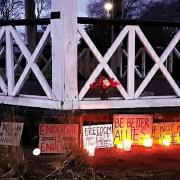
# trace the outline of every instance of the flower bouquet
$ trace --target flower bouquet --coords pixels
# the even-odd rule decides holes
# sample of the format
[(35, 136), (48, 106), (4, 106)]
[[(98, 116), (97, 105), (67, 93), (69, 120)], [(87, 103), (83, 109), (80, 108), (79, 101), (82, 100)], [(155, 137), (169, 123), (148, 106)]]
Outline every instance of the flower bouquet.
[(90, 86), (91, 89), (94, 90), (99, 90), (99, 94), (101, 98), (101, 100), (107, 100), (108, 98), (109, 90), (115, 88), (120, 85), (120, 83), (111, 78), (106, 78), (105, 76), (101, 76), (95, 80)]

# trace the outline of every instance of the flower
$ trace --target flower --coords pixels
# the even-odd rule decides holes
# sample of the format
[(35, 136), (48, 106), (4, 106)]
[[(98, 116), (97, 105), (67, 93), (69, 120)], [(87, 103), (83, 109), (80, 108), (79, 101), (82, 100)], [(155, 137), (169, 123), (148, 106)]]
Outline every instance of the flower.
[(91, 85), (90, 83), (90, 88), (95, 90), (96, 89), (100, 90), (100, 92), (106, 92), (111, 88), (115, 88), (121, 84), (119, 82), (114, 80), (113, 78), (109, 78), (109, 79), (104, 76), (101, 76), (95, 80)]

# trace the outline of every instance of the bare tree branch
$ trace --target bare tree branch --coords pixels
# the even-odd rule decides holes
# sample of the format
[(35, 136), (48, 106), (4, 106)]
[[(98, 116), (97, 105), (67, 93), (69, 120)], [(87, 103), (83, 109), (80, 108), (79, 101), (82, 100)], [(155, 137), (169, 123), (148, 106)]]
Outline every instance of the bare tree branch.
[(0, 0), (0, 19), (8, 20), (11, 19), (16, 19), (21, 18), (21, 17), (23, 14), (23, 9), (24, 5), (23, 0)]

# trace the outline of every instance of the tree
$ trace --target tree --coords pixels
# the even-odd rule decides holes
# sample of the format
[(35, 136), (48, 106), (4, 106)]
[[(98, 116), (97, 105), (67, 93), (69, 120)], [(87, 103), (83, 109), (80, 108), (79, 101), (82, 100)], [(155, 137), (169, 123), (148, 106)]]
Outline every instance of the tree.
[(145, 9), (141, 11), (141, 14), (139, 18), (145, 20), (155, 20), (155, 22), (158, 18), (158, 20), (167, 21), (180, 21), (180, 15), (179, 11), (180, 5), (180, 1), (178, 0), (173, 0), (169, 1), (165, 0), (160, 0), (162, 1), (151, 1), (151, 3), (147, 4), (146, 8)]
[[(92, 40), (101, 53), (101, 54), (105, 54), (112, 43), (116, 38), (119, 33), (121, 28), (119, 25), (111, 27), (112, 26), (105, 27), (97, 25), (86, 25), (86, 31), (89, 35)], [(124, 18), (129, 18), (133, 16), (139, 12), (138, 10), (143, 6), (143, 0), (112, 0), (113, 5), (113, 9), (111, 13), (111, 18), (115, 18), (119, 19)], [(104, 7), (105, 3), (110, 1), (108, 0), (91, 0), (88, 5), (87, 8), (87, 12), (88, 16), (92, 17), (101, 18), (107, 18), (107, 13)], [(112, 59), (111, 64), (112, 69), (115, 73), (117, 72), (117, 68), (116, 67), (117, 61), (118, 51), (116, 51), (111, 59)], [(82, 47), (86, 47), (83, 40), (81, 38), (81, 42), (79, 48), (82, 49), (84, 48)]]
[[(165, 0), (160, 0), (162, 1), (151, 1), (151, 3), (147, 4), (146, 8), (142, 11), (140, 16), (139, 19), (146, 21), (180, 21), (180, 12), (179, 14), (180, 1), (178, 0), (173, 0), (169, 1)], [(164, 44), (165, 44), (171, 40), (177, 30), (177, 28), (165, 27), (159, 27), (155, 28), (151, 28), (150, 32), (148, 27), (148, 29), (144, 29), (146, 33), (151, 39), (152, 42), (160, 42)]]
[[(122, 17), (125, 19), (135, 18), (135, 17), (139, 16), (139, 14), (141, 10), (144, 6), (145, 4), (143, 0), (122, 0), (122, 11), (123, 15)], [(90, 0), (90, 1), (87, 7), (87, 12), (88, 16), (92, 17), (96, 17), (100, 18), (107, 17), (107, 13), (105, 9), (104, 10), (104, 5), (106, 2), (110, 2), (107, 0)], [(118, 0), (113, 0), (113, 4), (114, 3), (116, 8), (118, 7), (120, 7), (121, 3), (120, 4), (121, 0), (119, 0), (119, 2), (118, 4)], [(121, 18), (121, 15), (119, 12), (119, 18)], [(114, 11), (118, 11), (119, 10), (115, 9)], [(116, 5), (117, 3), (118, 5), (117, 7)], [(114, 17), (118, 18), (117, 16)]]
[[(26, 35), (27, 45), (31, 53), (35, 50), (36, 44), (36, 26), (27, 26), (26, 29)], [(33, 0), (25, 0), (25, 18), (28, 19), (34, 19), (36, 18), (35, 13), (35, 1)]]
[[(48, 10), (50, 8), (51, 0), (25, 0), (25, 18), (29, 19), (33, 19), (40, 18), (43, 12), (44, 11)], [(28, 26), (26, 29), (26, 34), (28, 47), (31, 52), (33, 52), (36, 46), (36, 42), (37, 38), (36, 37), (37, 27), (35, 26)], [(37, 11), (37, 16), (36, 14)]]
[(0, 19), (7, 20), (13, 19), (17, 19), (21, 18), (21, 17), (23, 14), (23, 9), (24, 5), (22, 0), (0, 0)]
[(47, 15), (48, 13), (47, 12), (50, 8), (51, 4), (51, 0), (35, 0), (36, 7), (36, 11), (37, 13), (36, 18), (40, 18), (41, 17), (43, 13)]

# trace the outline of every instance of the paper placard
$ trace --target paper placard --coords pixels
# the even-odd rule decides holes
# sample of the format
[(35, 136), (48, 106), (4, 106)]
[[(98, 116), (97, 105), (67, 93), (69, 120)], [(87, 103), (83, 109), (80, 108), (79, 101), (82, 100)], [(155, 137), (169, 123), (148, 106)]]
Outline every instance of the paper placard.
[(20, 145), (21, 135), (22, 135), (23, 127), (24, 123), (7, 122), (3, 122), (1, 123), (0, 132), (0, 145), (18, 146)]
[(173, 143), (179, 143), (180, 141), (180, 122), (167, 122), (165, 123), (154, 123), (153, 126), (152, 136), (155, 144), (160, 144), (158, 143), (162, 141), (162, 140), (165, 135), (170, 135), (172, 142)]
[(134, 144), (138, 143), (141, 137), (146, 134), (152, 134), (152, 127), (153, 119), (152, 115), (122, 115), (118, 114), (113, 116), (113, 130), (114, 140), (114, 144), (117, 144), (117, 142), (121, 142), (126, 139), (132, 140)]
[(40, 124), (39, 129), (39, 148), (41, 149), (41, 153), (62, 153), (64, 150), (73, 145), (78, 145), (79, 139), (78, 128), (78, 124)]
[(105, 148), (112, 147), (113, 145), (112, 125), (113, 124), (105, 124), (103, 125), (99, 125), (83, 126), (83, 143), (85, 148), (91, 145), (97, 148)]

